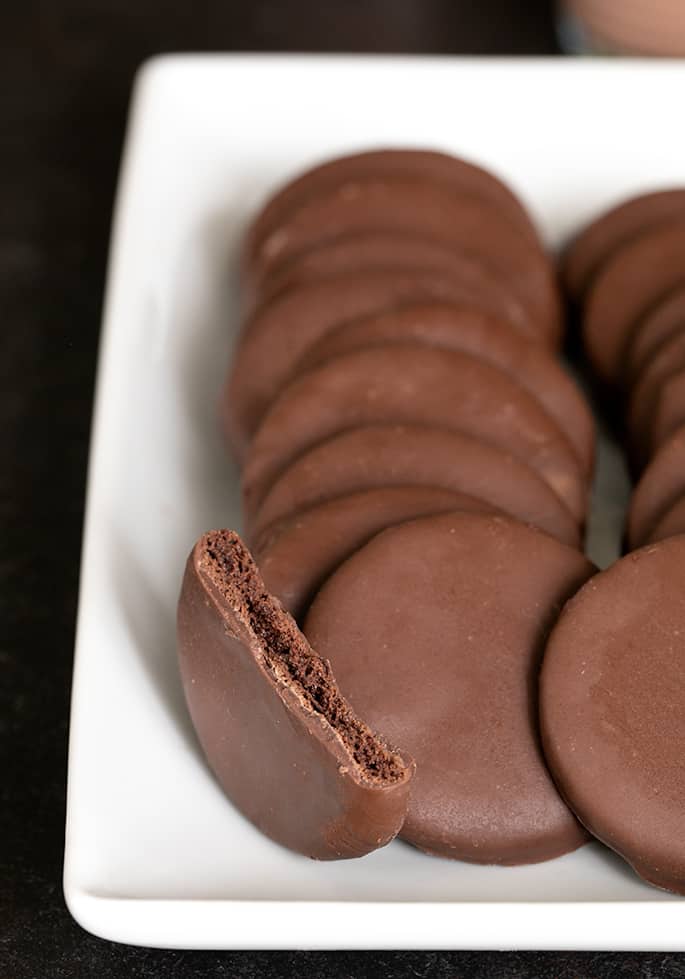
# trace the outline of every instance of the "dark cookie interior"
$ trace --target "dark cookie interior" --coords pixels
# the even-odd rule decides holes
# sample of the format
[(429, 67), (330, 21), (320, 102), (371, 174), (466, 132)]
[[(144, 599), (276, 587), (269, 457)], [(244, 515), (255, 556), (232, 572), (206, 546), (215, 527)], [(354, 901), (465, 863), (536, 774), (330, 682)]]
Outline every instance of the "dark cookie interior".
[(263, 582), (249, 553), (236, 534), (224, 529), (208, 533), (203, 540), (202, 569), (248, 631), (257, 641), (264, 664), (278, 682), (287, 684), (309, 710), (321, 714), (340, 737), (356, 762), (360, 778), (370, 782), (395, 782), (406, 778), (406, 766), (399, 755), (393, 752), (359, 720), (340, 694), (328, 663), (315, 653), (292, 619), (277, 601), (264, 590)]

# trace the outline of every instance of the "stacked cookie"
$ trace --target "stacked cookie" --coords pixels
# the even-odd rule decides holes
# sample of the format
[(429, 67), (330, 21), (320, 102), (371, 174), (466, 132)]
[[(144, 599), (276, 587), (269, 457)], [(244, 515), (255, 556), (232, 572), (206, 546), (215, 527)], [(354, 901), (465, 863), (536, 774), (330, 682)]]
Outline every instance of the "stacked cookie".
[[(386, 151), (360, 154), (322, 165), (289, 184), (267, 203), (247, 234), (243, 267), (247, 315), (222, 400), (222, 423), (230, 445), (241, 462), (245, 528), (266, 589), (295, 617), (315, 650), (328, 661), (349, 707), (388, 743), (400, 745), (416, 766), (399, 835), (428, 852), (477, 862), (511, 864), (547, 859), (583, 844), (587, 836), (557, 792), (540, 753), (534, 685), (545, 636), (564, 602), (595, 570), (579, 551), (593, 466), (594, 425), (587, 403), (556, 357), (562, 338), (561, 305), (552, 264), (519, 200), (496, 177), (462, 160), (429, 151)], [(231, 631), (240, 616), (250, 619), (245, 645), (257, 660), (290, 646), (283, 638), (258, 645), (268, 630), (254, 621), (255, 598), (244, 598), (246, 557), (234, 558), (236, 544), (218, 537), (196, 553), (189, 580), (215, 596), (216, 568), (232, 568), (224, 593), (244, 596), (223, 615)], [(289, 821), (287, 827), (249, 805), (243, 785), (233, 786), (218, 747), (227, 743), (212, 719), (204, 746), (228, 793), (273, 837), (320, 856), (319, 842), (307, 847)], [(215, 661), (203, 670), (195, 648), (192, 680), (185, 687), (201, 726), (216, 673)], [(190, 614), (182, 597), (190, 644), (207, 601)], [(288, 681), (300, 685), (306, 669)]]
[(622, 426), (631, 466), (638, 480), (632, 499), (627, 523), (626, 542), (629, 549), (685, 531), (685, 189), (672, 189), (635, 197), (603, 214), (578, 235), (564, 256), (564, 283), (581, 310), (584, 346), (594, 372), (619, 401)]
[(540, 681), (541, 737), (546, 760), (564, 796), (585, 827), (624, 857), (647, 881), (677, 893), (685, 893), (684, 803), (685, 787), (683, 710), (685, 703), (685, 608), (682, 582), (685, 559), (685, 437), (685, 357), (685, 190), (670, 190), (637, 197), (605, 213), (576, 237), (564, 257), (564, 282), (580, 310), (584, 343), (592, 368), (618, 406), (630, 460), (638, 479), (630, 504), (626, 536), (628, 554), (586, 583), (565, 607), (547, 643)]
[(385, 491), (390, 513), (396, 506), (392, 489), (416, 488), (419, 512), (426, 512), (427, 489), (457, 494), (461, 505), (498, 510), (538, 526), (567, 543), (578, 545), (585, 518), (594, 451), (594, 425), (585, 401), (554, 355), (562, 339), (561, 306), (552, 265), (521, 203), (495, 176), (473, 165), (443, 154), (423, 151), (386, 151), (358, 154), (321, 165), (286, 186), (269, 201), (250, 228), (244, 250), (243, 274), (248, 312), (222, 402), (222, 423), (233, 450), (243, 464), (244, 529), (258, 551), (291, 516), (354, 493), (374, 491), (367, 506), (379, 515), (379, 492)]

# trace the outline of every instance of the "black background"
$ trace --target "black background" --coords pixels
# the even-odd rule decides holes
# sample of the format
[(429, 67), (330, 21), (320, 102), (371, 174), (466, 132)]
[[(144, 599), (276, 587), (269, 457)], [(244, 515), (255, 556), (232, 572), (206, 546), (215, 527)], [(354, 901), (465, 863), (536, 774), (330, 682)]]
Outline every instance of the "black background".
[(86, 935), (68, 916), (61, 891), (69, 693), (90, 415), (111, 208), (133, 74), (145, 57), (177, 50), (544, 54), (556, 53), (552, 8), (543, 0), (248, 0), (197, 0), (163, 4), (129, 0), (26, 2), (0, 5), (0, 339), (0, 417), (4, 447), (0, 469), (0, 610), (0, 979), (142, 976), (319, 977), (413, 976), (432, 979), (538, 976), (685, 977), (685, 958), (669, 955), (440, 952), (316, 953), (204, 953), (151, 951), (118, 946)]

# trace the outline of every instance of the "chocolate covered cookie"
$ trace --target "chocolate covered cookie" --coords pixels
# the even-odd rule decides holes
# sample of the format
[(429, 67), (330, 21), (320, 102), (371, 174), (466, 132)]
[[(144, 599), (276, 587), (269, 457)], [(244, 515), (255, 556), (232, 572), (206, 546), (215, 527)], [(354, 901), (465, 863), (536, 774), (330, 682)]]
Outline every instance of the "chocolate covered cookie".
[(342, 696), (327, 662), (317, 655), (280, 604), (268, 594), (250, 556), (236, 535), (228, 531), (213, 531), (200, 538), (187, 563), (178, 609), (179, 658), (185, 694), (193, 723), (210, 766), (229, 798), (261, 831), (283, 845), (316, 859), (337, 859), (361, 856), (393, 840), (404, 821), (413, 766), (367, 727)]
[(680, 215), (685, 219), (685, 188), (677, 188), (640, 195), (623, 202), (602, 214), (583, 229), (567, 248), (562, 263), (562, 278), (567, 291), (577, 302), (583, 298), (601, 267), (620, 248), (634, 237), (656, 225)]
[(508, 375), (481, 359), (464, 353), (406, 344), (393, 344), (358, 350), (331, 359), (294, 379), (273, 403), (253, 437), (243, 473), (243, 505), (248, 517), (252, 515), (279, 474), (308, 449), (341, 431), (368, 424), (413, 423), (459, 431), (508, 452), (536, 471), (563, 501), (580, 524), (584, 519), (587, 505), (587, 486), (579, 462), (568, 440), (538, 402)]
[(326, 440), (301, 456), (281, 474), (267, 494), (248, 528), (252, 541), (272, 522), (324, 501), (360, 490), (386, 486), (409, 485), (431, 486), (466, 493), (543, 530), (574, 546), (579, 545), (579, 529), (571, 514), (553, 490), (529, 467), (507, 453), (461, 433), (417, 425), (373, 425), (350, 430)]
[(685, 566), (685, 537), (675, 537), (634, 551), (588, 582), (565, 608), (547, 643), (540, 679), (540, 711), (542, 742), (547, 762), (565, 799), (585, 826), (632, 865), (639, 875), (659, 887), (685, 894), (685, 762), (685, 602), (683, 596), (683, 570)]
[(677, 287), (656, 303), (638, 323), (628, 342), (625, 358), (624, 381), (629, 386), (633, 384), (644, 366), (662, 344), (676, 333), (685, 331), (685, 285)]
[(298, 366), (298, 372), (316, 367), (335, 356), (356, 350), (388, 343), (415, 343), (443, 350), (458, 351), (475, 355), (509, 374), (538, 401), (572, 444), (586, 474), (591, 474), (594, 466), (595, 438), (595, 423), (588, 404), (583, 394), (556, 357), (538, 344), (530, 343), (505, 321), (480, 311), (447, 303), (434, 302), (406, 306), (349, 322), (326, 334), (305, 353)]
[(540, 321), (558, 342), (560, 334), (560, 302), (550, 260), (544, 251), (504, 217), (499, 209), (484, 200), (454, 193), (422, 181), (390, 178), (374, 178), (345, 183), (328, 192), (308, 199), (286, 217), (261, 244), (252, 261), (247, 286), (258, 291), (263, 282), (299, 254), (349, 235), (377, 231), (397, 235), (424, 236), (460, 251), (466, 249), (494, 266), (513, 293), (538, 314)]
[(651, 544), (678, 535), (685, 534), (685, 496), (681, 496), (675, 500), (658, 520), (653, 528), (649, 533), (645, 543)]
[(622, 247), (602, 266), (589, 291), (583, 315), (583, 342), (590, 361), (599, 378), (607, 382), (615, 383), (620, 380), (631, 335), (645, 315), (674, 288), (685, 283), (685, 220), (661, 225), (638, 236)]
[(660, 448), (643, 473), (633, 492), (627, 517), (626, 540), (629, 549), (640, 547), (649, 540), (652, 531), (657, 522), (676, 499), (685, 493), (685, 426), (676, 431)]
[(244, 270), (249, 270), (255, 254), (264, 240), (283, 222), (284, 218), (309, 198), (358, 178), (387, 177), (418, 179), (487, 201), (495, 205), (534, 242), (538, 241), (537, 233), (526, 210), (513, 192), (493, 173), (470, 162), (445, 153), (422, 149), (393, 148), (368, 151), (324, 161), (291, 179), (268, 199), (252, 222), (245, 239), (243, 262)]
[(676, 431), (685, 424), (685, 370), (681, 367), (663, 379), (658, 385), (648, 426), (646, 443), (644, 447), (644, 458), (651, 458), (670, 437)]
[[(630, 392), (627, 414), (627, 424), (633, 456), (638, 467), (645, 463), (653, 453), (659, 442), (664, 440), (665, 430), (677, 427), (681, 421), (685, 421), (685, 415), (678, 419), (677, 389), (680, 384), (674, 376), (685, 369), (685, 331), (674, 333), (662, 343), (644, 364), (637, 376)], [(670, 383), (673, 377), (677, 390), (671, 390)], [(683, 408), (682, 402), (680, 407), (681, 413)]]
[(320, 590), (305, 620), (304, 633), (330, 662), (350, 703), (389, 739), (402, 742), (418, 764), (401, 837), (428, 852), (479, 863), (522, 864), (549, 859), (579, 847), (588, 838), (558, 794), (541, 755), (536, 722), (536, 680), (544, 639), (564, 603), (594, 570), (583, 556), (546, 535), (510, 519), (457, 513), (417, 520), (384, 531), (342, 565)]
[(550, 330), (535, 307), (520, 297), (495, 265), (465, 248), (451, 248), (425, 237), (408, 234), (401, 235), (373, 231), (343, 236), (294, 256), (260, 285), (258, 300), (263, 303), (288, 290), (313, 282), (365, 272), (432, 272), (442, 274), (468, 292), (475, 307), (485, 310), (511, 324), (528, 338), (546, 344), (550, 344)]
[(266, 528), (255, 542), (253, 552), (267, 588), (299, 622), (319, 588), (344, 560), (369, 541), (375, 534), (391, 526), (414, 518), (446, 512), (493, 512), (494, 508), (481, 500), (456, 492), (421, 486), (390, 486), (353, 493), (321, 503), (275, 523)]
[(311, 345), (335, 327), (360, 317), (424, 300), (441, 300), (482, 309), (482, 297), (460, 282), (435, 272), (384, 272), (376, 271), (315, 282), (289, 291), (257, 310), (246, 326), (235, 352), (221, 403), (221, 415), (224, 431), (239, 459), (243, 457), (250, 440), (266, 410), (296, 370), (298, 362)]

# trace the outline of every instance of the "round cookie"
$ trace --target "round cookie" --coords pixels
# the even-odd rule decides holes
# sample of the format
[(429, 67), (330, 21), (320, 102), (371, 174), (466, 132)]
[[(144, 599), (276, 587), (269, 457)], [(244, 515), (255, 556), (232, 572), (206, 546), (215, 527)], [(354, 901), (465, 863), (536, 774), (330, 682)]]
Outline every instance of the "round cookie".
[(685, 424), (685, 370), (681, 368), (663, 380), (658, 390), (654, 403), (654, 408), (647, 434), (647, 441), (644, 447), (645, 459), (650, 458), (669, 438), (676, 431)]
[(351, 180), (372, 177), (393, 177), (423, 179), (459, 192), (486, 199), (496, 205), (534, 241), (538, 240), (537, 233), (528, 214), (514, 193), (494, 174), (465, 160), (443, 153), (419, 149), (382, 149), (345, 156), (323, 162), (292, 179), (269, 198), (251, 224), (245, 239), (243, 267), (249, 268), (252, 257), (262, 242), (284, 219), (288, 214), (309, 198)]
[(651, 226), (671, 219), (680, 214), (685, 218), (685, 189), (678, 188), (636, 196), (603, 213), (586, 227), (571, 243), (566, 250), (562, 262), (562, 279), (567, 292), (577, 301), (581, 300), (601, 267), (622, 245)]
[(655, 525), (678, 497), (685, 494), (685, 426), (678, 430), (662, 445), (645, 470), (636, 486), (631, 498), (626, 527), (626, 544), (631, 550), (641, 546), (648, 540)]
[(535, 716), (537, 673), (544, 640), (561, 607), (594, 570), (585, 557), (545, 535), (508, 518), (457, 513), (412, 521), (382, 532), (344, 563), (322, 588), (306, 616), (304, 630), (310, 642), (332, 666), (342, 690), (356, 710), (391, 741), (402, 743), (418, 765), (401, 838), (426, 851), (472, 862), (511, 865), (539, 862), (576, 849), (588, 838), (559, 796), (542, 758)]
[(312, 282), (364, 272), (381, 271), (425, 271), (443, 274), (470, 291), (480, 308), (487, 309), (513, 325), (530, 339), (546, 343), (549, 337), (549, 330), (535, 309), (521, 300), (503, 276), (481, 257), (473, 254), (467, 249), (450, 248), (439, 242), (413, 235), (396, 235), (373, 231), (338, 238), (297, 255), (266, 280), (260, 288), (259, 301), (264, 302), (287, 290)]
[(389, 179), (373, 179), (344, 184), (325, 194), (310, 199), (287, 217), (260, 246), (246, 284), (258, 291), (262, 282), (297, 254), (322, 245), (341, 236), (371, 231), (425, 236), (461, 251), (465, 248), (492, 265), (511, 289), (530, 309), (534, 310), (555, 341), (559, 341), (561, 326), (560, 300), (550, 259), (539, 245), (534, 244), (495, 207), (484, 200), (456, 194), (420, 181)]
[(682, 818), (685, 811), (685, 766), (682, 759), (685, 742), (685, 606), (681, 573), (685, 564), (685, 538), (674, 537), (631, 553), (588, 582), (565, 608), (547, 643), (540, 679), (540, 712), (542, 743), (548, 765), (564, 797), (586, 828), (629, 862), (640, 876), (660, 887), (685, 894), (685, 837)]
[(637, 458), (644, 460), (648, 458), (650, 450), (652, 428), (658, 413), (657, 408), (663, 387), (675, 373), (685, 368), (685, 332), (676, 332), (663, 342), (645, 363), (637, 378), (631, 391), (627, 412), (627, 427), (630, 434), (630, 441)]
[(243, 509), (250, 517), (280, 473), (308, 449), (341, 431), (364, 425), (402, 423), (440, 427), (461, 432), (508, 452), (536, 471), (560, 497), (580, 524), (584, 520), (587, 507), (587, 486), (572, 446), (537, 401), (512, 378), (489, 363), (467, 354), (408, 344), (394, 344), (363, 349), (336, 357), (294, 379), (272, 404), (254, 435), (243, 471)]
[(646, 543), (651, 544), (678, 535), (685, 534), (685, 495), (676, 499), (674, 503), (669, 507), (656, 524), (649, 534)]
[(676, 537), (680, 534), (685, 534), (685, 496), (679, 496), (678, 498), (659, 519), (656, 524), (650, 532), (645, 544), (656, 544), (657, 541), (665, 540), (669, 537)]
[(186, 566), (177, 615), (179, 666), (189, 712), (208, 763), (227, 796), (258, 829), (282, 845), (316, 859), (343, 859), (363, 856), (394, 839), (405, 817), (414, 764), (391, 749), (356, 716), (339, 691), (328, 664), (314, 652), (289, 615), (266, 591), (249, 553), (235, 533), (226, 530), (207, 533), (195, 545)]
[(266, 409), (295, 371), (298, 362), (311, 345), (332, 329), (357, 318), (419, 301), (436, 300), (451, 302), (496, 312), (484, 306), (483, 296), (462, 283), (435, 272), (384, 272), (376, 271), (310, 283), (275, 298), (254, 313), (238, 343), (222, 398), (221, 415), (225, 433), (238, 458), (242, 458), (248, 443)]
[(654, 306), (638, 324), (629, 340), (626, 351), (624, 372), (626, 384), (631, 385), (639, 375), (642, 368), (660, 346), (676, 332), (685, 331), (685, 285), (676, 288)]
[(572, 444), (586, 473), (591, 475), (594, 465), (595, 443), (595, 424), (587, 400), (559, 361), (539, 345), (530, 343), (513, 331), (508, 324), (480, 311), (444, 303), (434, 302), (412, 305), (348, 322), (326, 334), (306, 352), (298, 366), (298, 371), (312, 368), (335, 356), (366, 347), (389, 343), (413, 342), (442, 349), (470, 353), (496, 366), (515, 377), (519, 384), (537, 399)]
[(674, 222), (663, 224), (636, 237), (616, 252), (599, 271), (588, 294), (582, 325), (584, 346), (594, 369), (602, 380), (616, 383), (620, 379), (631, 334), (642, 317), (662, 298), (677, 285), (685, 283), (685, 218), (681, 223)]
[(297, 621), (301, 621), (317, 591), (329, 576), (352, 554), (383, 529), (414, 518), (448, 512), (493, 512), (493, 508), (484, 502), (463, 494), (426, 486), (390, 486), (353, 493), (324, 502), (271, 525), (261, 533), (252, 550), (268, 591), (276, 597)]
[(531, 469), (509, 454), (460, 433), (417, 425), (375, 425), (350, 430), (325, 441), (307, 452), (285, 470), (270, 489), (248, 529), (251, 539), (258, 539), (260, 531), (274, 521), (326, 500), (364, 489), (383, 486), (416, 485), (439, 487), (473, 496), (525, 522), (532, 523), (568, 544), (579, 546), (579, 529), (569, 511), (550, 487)]

